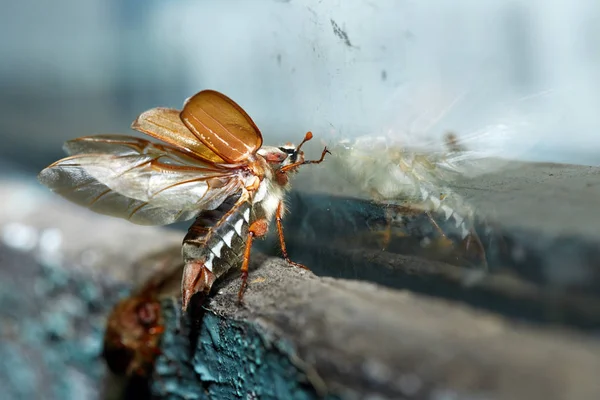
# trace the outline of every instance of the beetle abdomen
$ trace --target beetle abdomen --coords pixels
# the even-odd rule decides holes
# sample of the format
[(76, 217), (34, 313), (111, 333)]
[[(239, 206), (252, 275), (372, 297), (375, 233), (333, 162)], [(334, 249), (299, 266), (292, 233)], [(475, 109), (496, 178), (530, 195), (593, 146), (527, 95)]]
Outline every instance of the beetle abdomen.
[(214, 210), (202, 211), (190, 227), (183, 241), (183, 256), (186, 263), (196, 260), (203, 263), (206, 268), (218, 278), (232, 268), (239, 268), (243, 259), (243, 252), (247, 238), (249, 225), (254, 219), (250, 201), (239, 203), (240, 193), (230, 197)]

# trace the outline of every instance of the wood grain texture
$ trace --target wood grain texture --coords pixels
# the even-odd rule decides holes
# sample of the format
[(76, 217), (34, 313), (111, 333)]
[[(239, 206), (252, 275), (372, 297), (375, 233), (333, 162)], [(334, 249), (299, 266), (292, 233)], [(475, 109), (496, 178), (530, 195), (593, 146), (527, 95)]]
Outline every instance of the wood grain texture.
[[(236, 273), (218, 283), (209, 302), (182, 321), (173, 300), (163, 303), (168, 325), (149, 389), (159, 398), (322, 398), (499, 399), (600, 399), (600, 343), (590, 334), (553, 326), (528, 326), (508, 318), (503, 311), (490, 312), (466, 305), (460, 298), (451, 300), (432, 289), (427, 292), (390, 288), (356, 280), (319, 277), (255, 252), (244, 307), (236, 303), (240, 280)], [(103, 328), (108, 311), (130, 288), (151, 276), (155, 267), (147, 256), (162, 250), (178, 254), (183, 232), (136, 226), (75, 207), (28, 183), (26, 178), (1, 182), (0, 228), (3, 236), (0, 246), (0, 287), (2, 331), (0, 389), (12, 399), (33, 398), (43, 392), (47, 398), (97, 399), (104, 395), (106, 371), (99, 354)], [(421, 281), (441, 282), (461, 294), (460, 279), (453, 279), (457, 267), (396, 254), (394, 263), (380, 262), (381, 277), (391, 265), (396, 269), (398, 281), (418, 277)], [(511, 308), (539, 302), (541, 288), (529, 282), (503, 280), (494, 276), (478, 289), (486, 293), (495, 292), (495, 301)], [(515, 286), (523, 296), (516, 306), (512, 303)], [(566, 301), (569, 294), (556, 292), (556, 302)], [(537, 312), (553, 311), (549, 306)]]
[[(217, 319), (221, 325), (208, 331), (226, 333), (238, 323), (253, 333), (258, 332), (263, 336), (263, 348), (275, 348), (283, 343), (287, 344), (288, 354), (316, 390), (349, 398), (409, 398), (430, 399), (445, 394), (465, 398), (508, 399), (593, 399), (600, 395), (600, 386), (595, 373), (600, 367), (600, 344), (588, 337), (574, 333), (537, 329), (514, 323), (509, 320), (454, 303), (362, 282), (318, 277), (289, 267), (277, 259), (257, 260), (261, 265), (252, 272), (245, 307), (241, 308), (235, 302), (239, 280), (233, 279), (223, 285), (207, 306), (211, 321)], [(240, 366), (245, 369), (258, 361), (252, 357), (253, 351), (261, 351), (248, 346)], [(201, 359), (207, 346), (197, 346), (195, 359)], [(204, 366), (210, 371), (218, 371), (217, 361)], [(208, 382), (217, 386), (224, 383)]]

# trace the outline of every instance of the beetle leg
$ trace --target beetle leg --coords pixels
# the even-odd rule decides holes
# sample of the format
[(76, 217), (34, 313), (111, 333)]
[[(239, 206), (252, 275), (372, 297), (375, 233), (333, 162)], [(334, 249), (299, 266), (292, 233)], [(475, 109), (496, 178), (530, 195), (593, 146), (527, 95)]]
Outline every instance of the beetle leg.
[(435, 220), (429, 211), (426, 211), (425, 213), (437, 232), (439, 233), (441, 237), (438, 241), (439, 244), (443, 246), (452, 246), (452, 242), (447, 236), (439, 225)]
[(462, 246), (466, 257), (470, 258), (469, 255), (472, 254), (474, 260), (477, 264), (482, 266), (485, 270), (488, 268), (485, 249), (478, 235), (474, 232), (470, 232), (463, 241)]
[(288, 255), (284, 237), (282, 222), (283, 214), (283, 202), (280, 201), (277, 208), (276, 215), (276, 221), (281, 250), (284, 260), (288, 263), (292, 265), (306, 270), (310, 270), (309, 268), (299, 263), (297, 263), (291, 260)]
[(206, 295), (208, 295), (216, 278), (214, 274), (205, 266), (203, 260), (191, 260), (185, 264), (182, 280), (182, 311), (186, 310), (193, 295), (199, 292), (203, 292)]
[(238, 293), (238, 300), (241, 304), (243, 296), (245, 290), (247, 286), (248, 272), (250, 257), (251, 249), (253, 242), (254, 238), (259, 238), (265, 235), (268, 231), (268, 223), (266, 219), (260, 219), (253, 222), (249, 227), (245, 250), (244, 250), (242, 266), (241, 267), (241, 273), (242, 283)]
[(386, 219), (386, 227), (382, 234), (382, 250), (385, 251), (389, 245), (391, 241), (392, 229), (392, 218), (393, 217), (389, 216)]

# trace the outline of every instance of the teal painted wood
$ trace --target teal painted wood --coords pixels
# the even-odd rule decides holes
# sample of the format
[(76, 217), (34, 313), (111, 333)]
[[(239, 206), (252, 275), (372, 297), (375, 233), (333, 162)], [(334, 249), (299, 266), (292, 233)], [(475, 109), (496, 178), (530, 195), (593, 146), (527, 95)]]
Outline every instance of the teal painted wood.
[[(333, 400), (339, 398), (332, 396), (320, 397), (315, 389), (304, 373), (291, 360), (293, 347), (268, 335), (253, 324), (224, 318), (210, 312), (205, 313), (200, 324), (196, 324), (197, 333), (185, 323), (177, 327), (178, 309), (179, 303), (163, 302), (163, 310), (167, 324), (161, 345), (164, 352), (156, 361), (152, 385), (152, 393), (160, 399), (279, 399), (292, 399), (303, 400), (322, 399)], [(187, 340), (191, 331), (191, 341)]]
[(117, 300), (128, 293), (128, 288), (100, 276), (92, 281), (88, 275), (67, 271), (57, 264), (42, 258), (40, 263), (33, 255), (0, 246), (0, 323), (2, 335), (0, 342), (0, 398), (15, 400), (46, 399), (77, 400), (92, 400), (101, 398), (103, 381), (106, 370), (100, 355), (107, 314)]

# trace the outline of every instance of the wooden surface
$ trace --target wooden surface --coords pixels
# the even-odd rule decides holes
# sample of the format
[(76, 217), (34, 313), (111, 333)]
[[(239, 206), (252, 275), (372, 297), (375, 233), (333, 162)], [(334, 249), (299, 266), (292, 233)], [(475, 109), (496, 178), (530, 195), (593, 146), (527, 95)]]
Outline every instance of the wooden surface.
[(504, 319), (454, 303), (418, 295), (405, 291), (394, 291), (363, 282), (322, 278), (288, 266), (276, 259), (267, 259), (251, 275), (251, 284), (246, 297), (246, 306), (242, 309), (234, 302), (239, 282), (235, 279), (220, 289), (208, 306), (209, 311), (227, 319), (239, 320), (257, 327), (273, 342), (284, 341), (291, 344), (300, 366), (304, 366), (312, 383), (322, 388), (354, 398), (378, 396), (373, 398), (435, 398), (443, 393), (461, 398), (515, 399), (592, 399), (600, 397), (600, 385), (596, 373), (600, 367), (600, 343), (579, 334), (529, 328), (512, 323)]
[[(488, 312), (459, 300), (403, 289), (396, 290), (361, 281), (317, 277), (312, 273), (288, 267), (280, 260), (255, 253), (244, 307), (234, 302), (240, 282), (236, 273), (219, 283), (203, 314), (196, 308), (182, 324), (190, 329), (185, 335), (172, 302), (163, 305), (168, 325), (150, 389), (161, 398), (311, 398), (512, 399), (600, 399), (600, 344), (591, 333), (570, 329), (568, 322), (559, 326), (530, 326), (505, 317), (502, 312)], [(141, 283), (157, 268), (147, 256), (162, 250), (177, 254), (182, 232), (138, 226), (86, 212), (30, 185), (25, 178), (0, 184), (2, 242), (0, 249), (2, 281), (2, 330), (0, 390), (14, 399), (37, 397), (91, 399), (104, 397), (108, 376), (98, 352), (107, 310), (133, 286)], [(452, 271), (454, 267), (399, 255), (395, 262), (405, 279), (419, 275), (422, 280), (437, 281), (441, 271)], [(496, 300), (510, 306), (511, 292), (490, 284), (501, 278), (489, 277), (481, 290), (499, 292)], [(520, 304), (538, 301), (535, 292), (545, 293), (543, 287), (518, 282), (535, 294)], [(458, 282), (454, 291), (466, 290)], [(549, 304), (542, 312), (553, 311)]]

